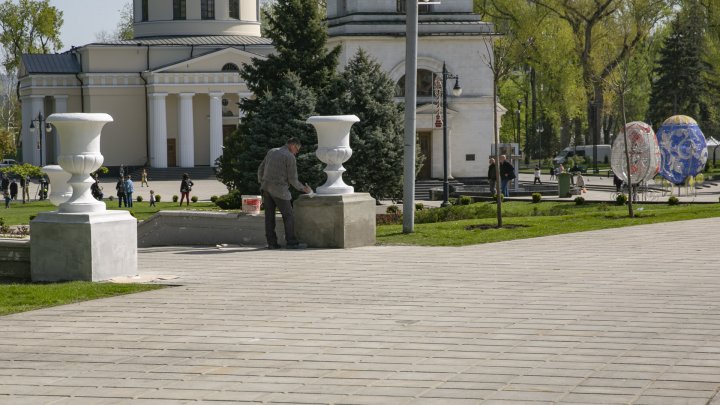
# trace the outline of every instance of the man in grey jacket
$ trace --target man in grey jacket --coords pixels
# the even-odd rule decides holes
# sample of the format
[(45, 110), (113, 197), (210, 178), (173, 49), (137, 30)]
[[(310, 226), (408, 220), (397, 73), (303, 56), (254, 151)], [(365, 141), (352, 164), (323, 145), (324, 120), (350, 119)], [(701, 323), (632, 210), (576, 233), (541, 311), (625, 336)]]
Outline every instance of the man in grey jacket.
[(289, 188), (290, 184), (296, 189), (305, 193), (309, 193), (313, 190), (299, 182), (295, 157), (301, 148), (301, 142), (294, 137), (287, 140), (286, 145), (269, 150), (258, 169), (258, 181), (261, 187), (262, 195), (265, 208), (265, 232), (269, 250), (280, 248), (275, 231), (275, 208), (279, 209), (282, 216), (285, 230), (286, 248), (295, 249), (306, 247), (297, 240), (294, 229), (294, 217)]

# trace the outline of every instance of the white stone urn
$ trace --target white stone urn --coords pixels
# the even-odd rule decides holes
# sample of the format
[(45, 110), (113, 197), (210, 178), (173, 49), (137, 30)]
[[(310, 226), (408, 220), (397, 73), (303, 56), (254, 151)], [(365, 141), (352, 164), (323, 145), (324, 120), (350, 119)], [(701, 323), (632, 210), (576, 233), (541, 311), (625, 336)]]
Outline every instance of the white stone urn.
[(100, 137), (103, 126), (107, 123), (114, 121), (110, 115), (103, 113), (64, 113), (50, 115), (46, 120), (55, 126), (59, 140), (59, 153), (58, 162), (62, 169), (70, 173), (71, 177), (68, 183), (72, 186), (73, 192), (69, 200), (59, 205), (59, 213), (81, 213), (102, 212), (106, 210), (105, 204), (93, 198), (90, 188), (94, 181), (90, 174), (101, 166), (104, 159), (100, 151)]
[(73, 195), (73, 189), (68, 183), (71, 177), (71, 174), (65, 171), (58, 165), (49, 165), (42, 167), (43, 172), (47, 174), (50, 184), (50, 191), (48, 198), (54, 206), (58, 206), (62, 203), (66, 202)]
[(313, 116), (308, 118), (307, 122), (315, 127), (318, 138), (318, 148), (315, 154), (322, 162), (328, 164), (324, 170), (327, 175), (327, 181), (316, 189), (318, 194), (335, 195), (354, 193), (354, 188), (345, 184), (342, 178), (343, 173), (347, 170), (341, 165), (348, 160), (352, 155), (352, 150), (350, 147), (350, 129), (353, 124), (360, 121), (358, 117), (354, 115), (340, 115), (336, 116)]

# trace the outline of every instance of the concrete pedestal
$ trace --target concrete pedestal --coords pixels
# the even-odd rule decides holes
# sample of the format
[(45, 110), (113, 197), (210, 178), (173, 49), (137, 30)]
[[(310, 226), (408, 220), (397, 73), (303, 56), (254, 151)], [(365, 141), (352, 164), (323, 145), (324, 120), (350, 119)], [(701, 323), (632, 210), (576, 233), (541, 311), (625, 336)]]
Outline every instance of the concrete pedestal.
[(309, 247), (322, 248), (349, 248), (372, 245), (376, 243), (376, 216), (375, 199), (366, 193), (353, 193), (355, 194), (332, 195), (321, 195), (317, 194), (312, 198), (302, 194), (294, 204), (295, 224), (296, 233), (300, 242), (307, 243)]
[(137, 274), (137, 220), (126, 211), (105, 211), (90, 213), (67, 213), (49, 212), (41, 213), (30, 222), (31, 236), (31, 277), (33, 281), (67, 281), (71, 280), (92, 281), (99, 281), (121, 276), (132, 276)]

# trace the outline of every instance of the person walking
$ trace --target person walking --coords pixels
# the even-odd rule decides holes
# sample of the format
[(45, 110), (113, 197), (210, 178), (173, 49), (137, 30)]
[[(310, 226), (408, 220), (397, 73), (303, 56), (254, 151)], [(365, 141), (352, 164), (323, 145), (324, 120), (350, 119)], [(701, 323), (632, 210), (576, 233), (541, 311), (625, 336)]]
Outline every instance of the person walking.
[(17, 200), (18, 189), (18, 185), (14, 178), (12, 178), (9, 187), (9, 189), (12, 201), (13, 200)]
[(488, 169), (487, 174), (489, 185), (489, 193), (491, 196), (496, 195), (496, 163), (494, 158), (489, 158), (489, 165)]
[(9, 190), (4, 190), (2, 191), (5, 203), (5, 207), (6, 209), (10, 208), (11, 197), (10, 194)]
[(149, 186), (148, 183), (148, 176), (147, 169), (145, 168), (142, 169), (141, 178), (141, 187)]
[(120, 176), (116, 184), (116, 188), (118, 200), (118, 207), (122, 207), (124, 203), (127, 208), (125, 189), (124, 177)]
[(20, 184), (22, 191), (22, 198), (24, 204), (27, 200), (29, 203), (30, 199), (30, 180), (29, 176), (21, 176), (21, 184)]
[(154, 207), (156, 206), (155, 201), (155, 194), (154, 190), (150, 190), (150, 206)]
[(500, 155), (500, 163), (501, 185), (501, 191), (504, 197), (509, 197), (509, 190), (508, 186), (510, 181), (516, 177), (515, 175), (514, 168), (511, 163), (507, 160), (506, 155)]
[(296, 189), (304, 193), (311, 193), (312, 191), (310, 187), (301, 183), (298, 179), (296, 157), (301, 148), (301, 143), (296, 137), (290, 137), (284, 146), (269, 150), (258, 168), (258, 181), (261, 187), (261, 191), (265, 208), (265, 230), (268, 249), (276, 249), (280, 248), (275, 230), (276, 223), (274, 210), (279, 209), (282, 217), (285, 231), (286, 248), (291, 249), (303, 248), (307, 245), (299, 243), (295, 234), (293, 209), (291, 201), (292, 197), (289, 190), (291, 185)]
[(556, 179), (556, 174), (555, 176), (556, 170), (554, 165), (550, 165), (549, 172), (550, 176), (549, 180), (551, 181)]
[(6, 174), (4, 173), (2, 173), (2, 178), (0, 186), (0, 192), (4, 192), (9, 190), (9, 187), (10, 181)]
[(180, 189), (181, 194), (180, 205), (181, 207), (184, 199), (186, 200), (186, 206), (189, 206), (190, 198), (190, 193), (194, 184), (190, 179), (188, 173), (184, 173), (182, 177)]
[(125, 191), (126, 207), (132, 208), (133, 204), (132, 195), (134, 191), (134, 185), (131, 179), (131, 177), (129, 174), (125, 176), (124, 187), (125, 187)]
[(536, 165), (534, 171), (534, 180), (533, 184), (537, 184), (538, 182), (541, 186), (542, 184), (542, 182), (540, 177), (541, 175), (541, 170), (539, 166), (540, 165)]

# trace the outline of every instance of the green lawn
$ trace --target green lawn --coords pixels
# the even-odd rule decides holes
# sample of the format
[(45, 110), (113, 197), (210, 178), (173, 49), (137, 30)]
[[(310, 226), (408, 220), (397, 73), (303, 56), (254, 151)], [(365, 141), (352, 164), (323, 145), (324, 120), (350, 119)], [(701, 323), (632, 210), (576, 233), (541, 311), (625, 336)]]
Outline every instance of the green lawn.
[(662, 204), (635, 205), (636, 218), (629, 219), (627, 207), (599, 203), (578, 206), (573, 203), (544, 202), (537, 204), (526, 202), (507, 202), (503, 204), (504, 211), (503, 228), (496, 229), (495, 204), (484, 202), (467, 207), (476, 206), (480, 204), (490, 205), (492, 209), (485, 207), (473, 207), (481, 213), (479, 218), (436, 223), (416, 223), (414, 233), (402, 234), (402, 225), (382, 225), (377, 227), (377, 241), (381, 244), (405, 244), (435, 246), (461, 246), (568, 233), (636, 225), (720, 216), (720, 204), (703, 204), (671, 206)]
[[(210, 202), (203, 202), (191, 203), (189, 208), (185, 204), (180, 208), (178, 203), (168, 202), (157, 202), (155, 207), (151, 207), (147, 201), (139, 202), (134, 202), (134, 206), (130, 209), (117, 207), (118, 201), (105, 201), (108, 208), (115, 210), (119, 209), (128, 210), (139, 220), (144, 220), (148, 218), (158, 211), (163, 210), (219, 210), (219, 208)], [(51, 211), (58, 209), (48, 201), (35, 201), (24, 204), (21, 202), (13, 202), (10, 209), (0, 208), (0, 217), (5, 221), (5, 225), (28, 225), (30, 217), (36, 215), (40, 212)]]
[(20, 312), (90, 300), (158, 289), (165, 286), (146, 284), (125, 284), (78, 282), (69, 282), (65, 283), (45, 284), (4, 284), (0, 283), (0, 316)]

